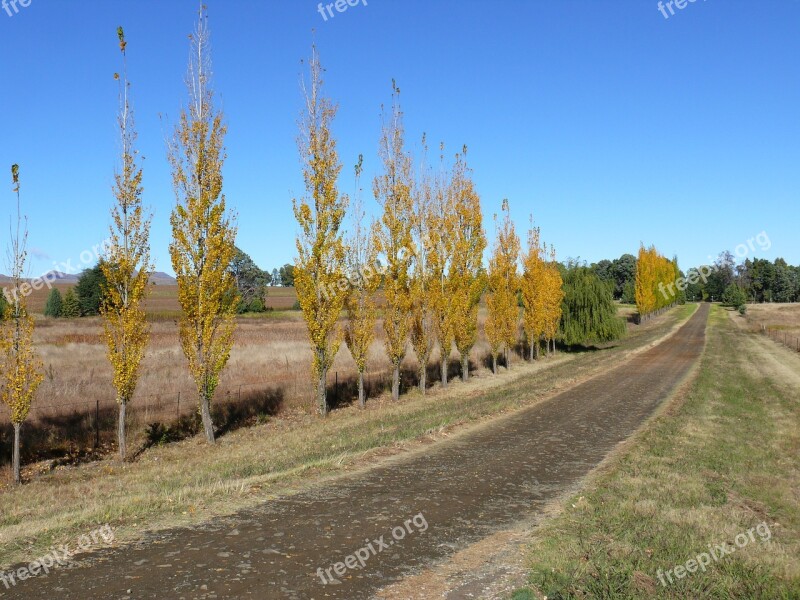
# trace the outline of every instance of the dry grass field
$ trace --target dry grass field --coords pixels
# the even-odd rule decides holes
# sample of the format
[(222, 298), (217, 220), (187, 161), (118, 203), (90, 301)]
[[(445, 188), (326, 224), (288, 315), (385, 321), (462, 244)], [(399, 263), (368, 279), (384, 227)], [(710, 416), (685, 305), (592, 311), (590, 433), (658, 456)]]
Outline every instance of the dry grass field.
[[(177, 298), (177, 285), (171, 284), (152, 285), (146, 306), (147, 311), (153, 319), (176, 317), (179, 313), (180, 309)], [(267, 295), (267, 306), (277, 311), (291, 309), (297, 299), (294, 288), (288, 287), (269, 287)], [(30, 310), (34, 313), (42, 314), (50, 291), (46, 286), (41, 289), (33, 291), (28, 299)], [(63, 294), (75, 285), (71, 283), (56, 283), (52, 285)]]
[[(8, 481), (8, 469), (0, 469), (0, 563), (10, 563), (86, 529), (90, 522), (113, 522), (118, 540), (133, 539), (145, 528), (173, 526), (246, 507), (312, 478), (365, 466), (384, 456), (449, 435), (456, 429), (538, 401), (562, 387), (604, 371), (657, 342), (690, 316), (696, 306), (687, 305), (640, 326), (631, 325), (629, 337), (600, 351), (559, 353), (533, 363), (518, 362), (511, 370), (494, 377), (481, 367), (468, 384), (454, 382), (446, 391), (435, 385), (425, 398), (413, 390), (394, 403), (387, 393), (372, 395), (365, 412), (353, 406), (334, 411), (325, 420), (311, 414), (310, 399), (297, 404), (309, 403), (306, 410), (286, 410), (277, 418), (264, 419), (220, 437), (217, 446), (207, 446), (199, 436), (172, 444), (156, 445), (130, 463), (119, 464), (111, 453), (87, 464), (53, 464), (47, 461), (25, 466), (26, 485), (15, 488), (2, 485)], [(285, 369), (280, 352), (293, 350), (300, 361), (306, 354), (301, 321), (295, 320), (242, 321), (237, 350), (228, 369), (229, 376), (244, 363), (257, 371), (261, 362), (274, 371)], [(164, 336), (148, 353), (148, 366), (155, 363), (154, 352), (180, 358), (174, 336), (170, 347), (155, 349), (169, 338)], [(243, 362), (243, 337), (258, 356)], [(39, 336), (54, 336), (63, 323), (41, 328)], [(299, 379), (307, 376), (307, 363), (289, 367)], [(84, 357), (96, 366), (95, 383), (100, 376), (100, 362), (84, 349)], [(346, 365), (350, 359), (343, 348), (336, 365)], [(385, 360), (379, 344), (374, 347), (375, 362)], [(153, 379), (149, 385), (165, 385), (168, 379)], [(45, 396), (40, 393), (38, 402), (45, 403)], [(157, 323), (156, 331), (169, 324)], [(284, 342), (274, 341), (281, 334)]]
[(749, 323), (759, 328), (762, 325), (770, 329), (776, 329), (786, 331), (796, 335), (800, 335), (800, 303), (790, 303), (786, 304), (748, 304), (746, 318)]
[[(26, 460), (77, 455), (109, 450), (114, 443), (116, 405), (100, 318), (54, 319), (36, 315), (35, 346), (44, 363), (45, 378), (37, 393), (26, 428), (23, 456)], [(268, 298), (272, 311), (238, 317), (235, 343), (229, 363), (222, 373), (216, 399), (220, 413), (215, 418), (225, 428), (234, 428), (246, 422), (266, 419), (280, 412), (314, 413), (315, 408), (311, 378), (311, 356), (305, 324), (299, 311), (286, 310), (296, 302), (294, 288), (270, 288)], [(134, 401), (129, 407), (129, 431), (135, 447), (146, 442), (145, 429), (154, 422), (164, 426), (183, 420), (185, 429), (196, 411), (196, 394), (178, 338), (177, 319), (179, 315), (175, 286), (155, 286), (147, 304), (151, 319), (151, 335)], [(333, 406), (350, 403), (356, 396), (355, 365), (344, 343), (329, 374), (329, 398)], [(366, 378), (368, 396), (374, 397), (388, 390), (390, 365), (383, 347), (382, 324), (378, 321)], [(403, 366), (402, 388), (407, 389), (416, 383), (417, 362), (410, 348)], [(484, 368), (484, 358), (489, 351), (481, 329), (480, 339), (472, 351), (472, 368)], [(43, 310), (47, 289), (35, 293), (31, 303), (34, 312)], [(0, 451), (5, 460), (9, 434), (4, 428), (0, 430)], [(453, 356), (452, 376), (457, 374), (457, 355)], [(7, 409), (0, 405), (0, 418), (5, 423)], [(434, 376), (435, 362), (429, 379)]]

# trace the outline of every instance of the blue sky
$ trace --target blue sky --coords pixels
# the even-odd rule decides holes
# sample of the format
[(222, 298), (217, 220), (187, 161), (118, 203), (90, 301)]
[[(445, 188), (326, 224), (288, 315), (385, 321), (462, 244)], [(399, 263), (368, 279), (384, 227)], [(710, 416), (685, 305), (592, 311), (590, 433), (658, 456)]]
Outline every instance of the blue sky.
[[(377, 153), (381, 104), (390, 102), (392, 77), (400, 85), (410, 147), (417, 152), (423, 131), (434, 146), (443, 140), (450, 155), (467, 143), (490, 239), (494, 233), (491, 218), (506, 197), (521, 233), (533, 212), (545, 241), (556, 244), (560, 256), (594, 261), (636, 251), (640, 242), (655, 243), (663, 254), (677, 254), (684, 269), (766, 232), (772, 246), (765, 252), (757, 243), (751, 255), (800, 262), (800, 76), (799, 1), (697, 0), (665, 19), (655, 1), (369, 0), (323, 21), (316, 2), (308, 0), (208, 0), (216, 89), (228, 123), (225, 194), (239, 217), (238, 244), (266, 269), (293, 260), (295, 227), (290, 200), (303, 192), (296, 145), (301, 59), (309, 55), (313, 29), (326, 73), (327, 92), (341, 107), (334, 127), (344, 168), (340, 186), (347, 193), (353, 190), (352, 168), (361, 152), (365, 158), (365, 201), (376, 212), (370, 181), (379, 168)], [(10, 16), (0, 8), (0, 182), (0, 224), (12, 208), (9, 165), (20, 163), (24, 210), (28, 214), (34, 276), (64, 262), (79, 267), (81, 254), (106, 237), (117, 148), (115, 71), (121, 69), (115, 27), (124, 26), (128, 40), (129, 69), (144, 167), (145, 202), (153, 211), (152, 247), (157, 269), (169, 272), (169, 214), (174, 202), (164, 144), (186, 99), (184, 78), (197, 2), (190, 0), (30, 0)]]

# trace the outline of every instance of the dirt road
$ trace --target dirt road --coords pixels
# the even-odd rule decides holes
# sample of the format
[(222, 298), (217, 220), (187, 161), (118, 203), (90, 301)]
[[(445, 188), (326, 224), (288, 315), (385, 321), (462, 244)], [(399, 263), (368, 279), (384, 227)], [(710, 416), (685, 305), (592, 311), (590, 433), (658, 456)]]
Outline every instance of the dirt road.
[(674, 336), (622, 365), (541, 403), (429, 448), (428, 452), (396, 460), (358, 476), (330, 483), (208, 525), (153, 535), (133, 546), (103, 551), (76, 568), (62, 569), (20, 582), (7, 592), (0, 583), (0, 597), (29, 598), (148, 598), (171, 599), (234, 598), (351, 599), (370, 598), (380, 588), (448, 556), (466, 546), (537, 513), (546, 504), (574, 485), (646, 420), (689, 371), (702, 352), (708, 305), (703, 305)]

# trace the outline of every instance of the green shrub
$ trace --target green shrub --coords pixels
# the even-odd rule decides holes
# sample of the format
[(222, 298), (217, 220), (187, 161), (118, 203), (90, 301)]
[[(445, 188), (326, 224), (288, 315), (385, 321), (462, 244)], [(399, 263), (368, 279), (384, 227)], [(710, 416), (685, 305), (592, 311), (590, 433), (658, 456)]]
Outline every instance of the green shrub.
[(57, 288), (53, 288), (48, 297), (44, 311), (44, 315), (48, 317), (57, 318), (62, 317), (63, 307), (63, 300), (60, 292)]

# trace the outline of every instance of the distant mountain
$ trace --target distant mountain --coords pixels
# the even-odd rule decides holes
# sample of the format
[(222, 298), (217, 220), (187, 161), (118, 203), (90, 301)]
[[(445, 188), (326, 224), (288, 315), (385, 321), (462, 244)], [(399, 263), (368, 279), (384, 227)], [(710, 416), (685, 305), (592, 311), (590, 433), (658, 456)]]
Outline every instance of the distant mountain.
[(163, 272), (153, 272), (150, 277), (150, 283), (157, 285), (177, 285), (177, 280), (173, 277)]
[[(68, 284), (76, 284), (81, 274), (69, 274), (57, 271), (52, 271), (38, 278), (43, 279), (48, 278), (55, 283)], [(177, 282), (175, 278), (163, 272), (153, 272), (150, 278), (150, 282), (155, 285), (175, 285)], [(0, 274), (0, 284), (9, 283), (11, 280), (9, 276)], [(35, 278), (27, 278), (30, 280)]]
[[(69, 274), (58, 271), (51, 271), (46, 274), (35, 278), (24, 278), (28, 281), (32, 281), (34, 279), (43, 279), (47, 278), (56, 283), (77, 283), (79, 276), (78, 274)], [(11, 281), (10, 277), (6, 275), (0, 274), (0, 283), (7, 283)]]

